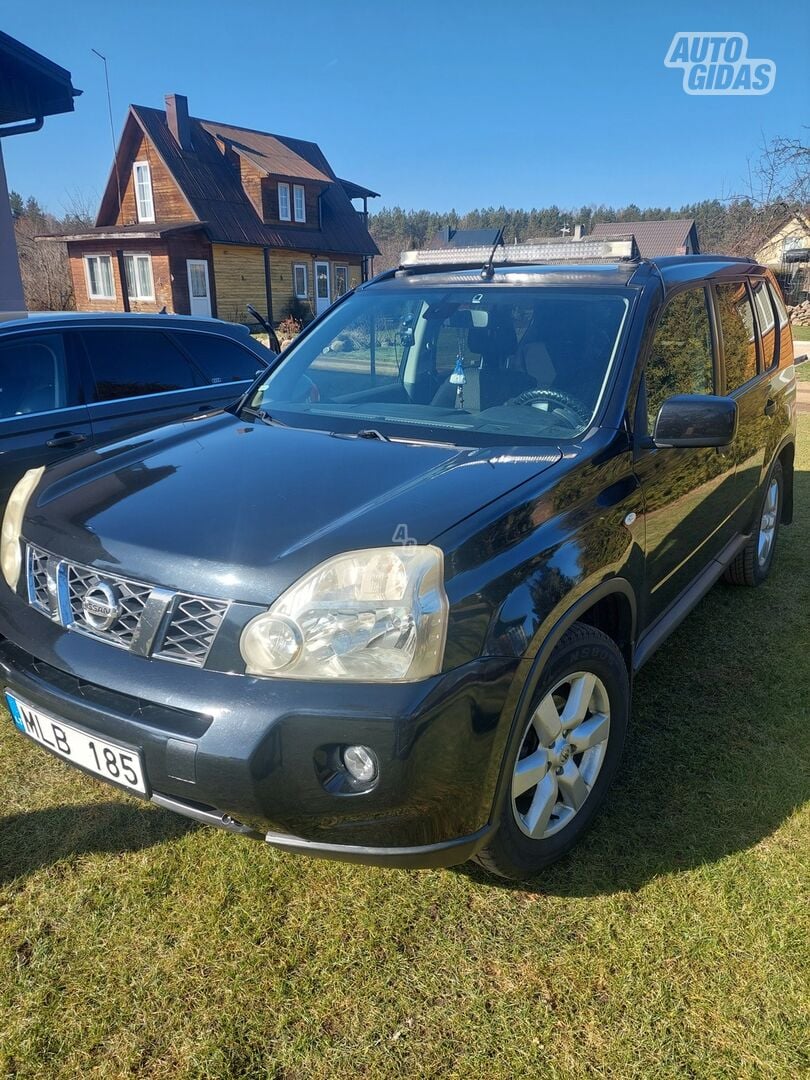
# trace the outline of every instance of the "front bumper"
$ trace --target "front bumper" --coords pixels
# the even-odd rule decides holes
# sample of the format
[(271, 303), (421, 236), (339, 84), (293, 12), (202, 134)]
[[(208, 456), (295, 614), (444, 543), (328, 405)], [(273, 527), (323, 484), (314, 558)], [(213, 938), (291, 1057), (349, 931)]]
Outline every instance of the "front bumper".
[[(60, 627), (15, 597), (0, 608), (0, 681), (41, 710), (87, 730), (142, 750), (152, 801), (190, 817), (262, 839), (288, 850), (351, 861), (403, 866), (451, 865), (469, 858), (486, 841), (495, 789), (520, 681), (519, 662), (512, 659), (486, 658), (417, 684), (381, 685), (306, 683), (232, 675), (139, 657)], [(358, 743), (373, 748), (380, 762), (379, 781), (370, 791), (342, 793), (325, 783), (324, 761), (333, 759), (335, 746)]]

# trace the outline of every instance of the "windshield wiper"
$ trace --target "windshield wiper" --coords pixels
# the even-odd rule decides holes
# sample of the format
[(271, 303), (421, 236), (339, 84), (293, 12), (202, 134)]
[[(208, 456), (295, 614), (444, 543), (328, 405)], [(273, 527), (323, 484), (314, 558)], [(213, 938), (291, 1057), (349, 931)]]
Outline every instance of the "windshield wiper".
[(332, 437), (355, 438), (374, 440), (386, 442), (392, 442), (391, 438), (385, 435), (376, 429), (368, 428), (370, 429), (362, 429), (356, 432), (331, 432)]
[(239, 411), (239, 417), (258, 420), (270, 426), (287, 427), (288, 425), (274, 417), (264, 409), (248, 405), (244, 405)]

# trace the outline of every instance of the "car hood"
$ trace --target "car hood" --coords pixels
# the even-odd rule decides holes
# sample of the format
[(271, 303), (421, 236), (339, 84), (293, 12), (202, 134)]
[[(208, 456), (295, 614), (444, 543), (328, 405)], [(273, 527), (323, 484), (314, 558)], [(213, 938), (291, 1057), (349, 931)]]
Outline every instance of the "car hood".
[(24, 526), (26, 539), (55, 554), (109, 573), (123, 574), (168, 588), (250, 602), (270, 601), (310, 567), (339, 552), (400, 542), (429, 543), (442, 532), (553, 464), (562, 456), (557, 448), (478, 449), (355, 438), (244, 421), (227, 412), (181, 422), (86, 454), (48, 470), (29, 505)]

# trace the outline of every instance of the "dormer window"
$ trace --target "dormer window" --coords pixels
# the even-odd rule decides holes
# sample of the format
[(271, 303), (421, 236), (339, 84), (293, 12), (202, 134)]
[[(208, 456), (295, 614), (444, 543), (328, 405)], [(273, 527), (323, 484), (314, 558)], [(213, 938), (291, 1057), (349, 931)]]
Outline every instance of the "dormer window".
[(287, 183), (278, 183), (278, 198), (279, 218), (283, 221), (291, 221), (290, 193), (290, 185)]
[(148, 162), (135, 162), (133, 166), (133, 176), (135, 191), (137, 217), (139, 222), (154, 222), (155, 218), (150, 167)]
[(305, 189), (303, 185), (296, 184), (293, 186), (294, 204), (294, 217), (296, 222), (306, 223), (306, 217)]

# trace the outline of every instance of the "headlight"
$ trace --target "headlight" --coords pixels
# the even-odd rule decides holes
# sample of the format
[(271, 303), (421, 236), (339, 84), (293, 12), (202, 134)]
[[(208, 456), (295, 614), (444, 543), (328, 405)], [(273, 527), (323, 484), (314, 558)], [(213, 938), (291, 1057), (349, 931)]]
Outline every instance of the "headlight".
[(15, 486), (7, 502), (0, 535), (0, 564), (4, 578), (11, 589), (16, 590), (22, 566), (22, 558), (20, 544), (20, 537), (23, 519), (28, 502), (44, 471), (44, 466), (27, 471)]
[(416, 681), (438, 673), (442, 665), (447, 626), (448, 602), (443, 585), (443, 553), (434, 546), (405, 546), (393, 548), (376, 548), (343, 554), (327, 560), (293, 585), (267, 611), (253, 619), (242, 632), (240, 648), (249, 674), (313, 680), (341, 680), (393, 682)]

